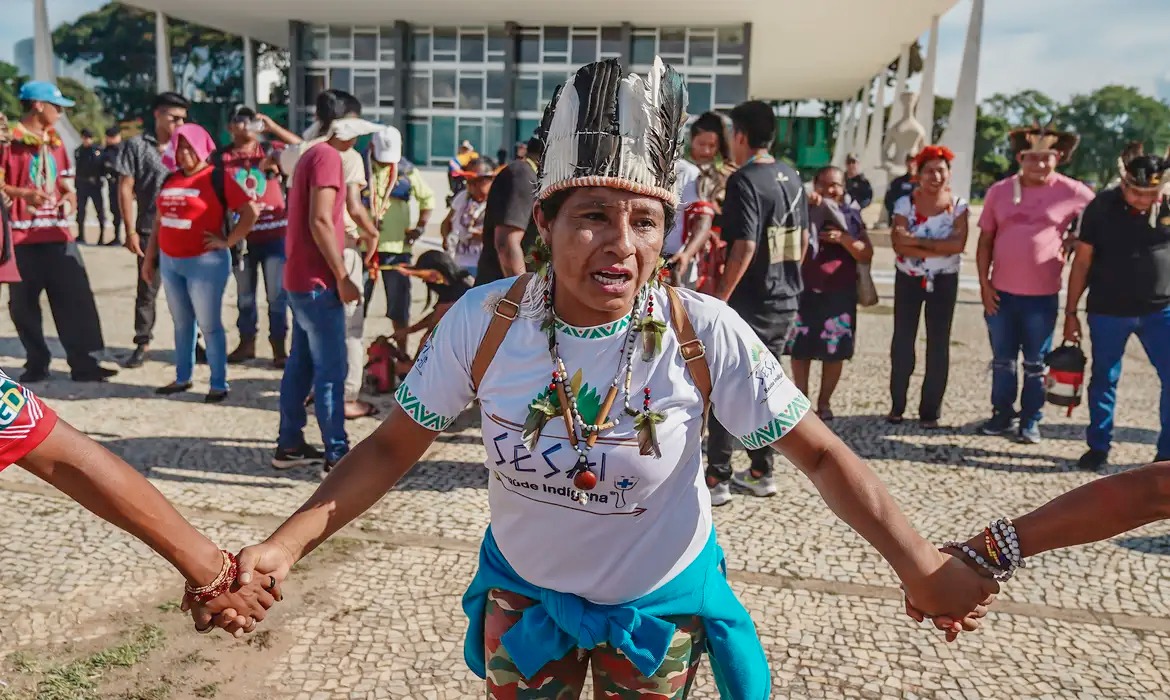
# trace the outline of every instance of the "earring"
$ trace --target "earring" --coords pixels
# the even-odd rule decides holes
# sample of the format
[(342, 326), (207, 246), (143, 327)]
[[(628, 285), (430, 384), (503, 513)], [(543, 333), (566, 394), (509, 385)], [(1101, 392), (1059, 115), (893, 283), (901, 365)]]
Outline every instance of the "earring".
[(525, 262), (528, 269), (535, 272), (538, 276), (547, 276), (551, 267), (551, 249), (542, 236), (537, 236), (534, 242), (530, 247), (525, 258)]

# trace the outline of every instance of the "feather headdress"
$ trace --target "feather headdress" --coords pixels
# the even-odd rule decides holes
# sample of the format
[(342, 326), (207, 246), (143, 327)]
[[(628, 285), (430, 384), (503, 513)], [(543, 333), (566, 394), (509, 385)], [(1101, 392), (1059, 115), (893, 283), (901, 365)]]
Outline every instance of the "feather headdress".
[(1059, 152), (1061, 162), (1067, 162), (1079, 144), (1080, 138), (1076, 134), (1054, 130), (1051, 125), (1043, 126), (1036, 124), (1030, 127), (1016, 129), (1009, 132), (1009, 137), (1012, 149), (1016, 154), (1033, 152), (1040, 153)]
[(659, 198), (673, 205), (678, 203), (675, 163), (681, 151), (687, 96), (682, 78), (673, 68), (656, 58), (649, 74), (644, 77), (634, 74), (626, 75), (617, 59), (583, 65), (563, 86), (558, 87), (544, 113), (538, 136), (545, 147), (538, 174), (538, 199), (542, 200), (557, 192), (576, 187), (612, 187)]
[(1143, 145), (1137, 142), (1129, 145), (1119, 158), (1118, 163), (1121, 181), (1129, 187), (1144, 190), (1156, 190), (1161, 189), (1170, 182), (1170, 178), (1165, 177), (1170, 168), (1170, 151), (1163, 157), (1145, 154)]

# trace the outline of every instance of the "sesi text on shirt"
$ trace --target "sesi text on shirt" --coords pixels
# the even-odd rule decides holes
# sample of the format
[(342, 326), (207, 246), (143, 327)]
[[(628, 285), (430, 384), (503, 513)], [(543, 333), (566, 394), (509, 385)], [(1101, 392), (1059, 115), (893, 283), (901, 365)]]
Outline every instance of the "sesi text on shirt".
[[(226, 212), (213, 188), (212, 179), (213, 168), (208, 166), (189, 176), (178, 171), (165, 180), (157, 200), (160, 250), (169, 257), (176, 258), (196, 257), (207, 252), (206, 233), (212, 233), (223, 236)], [(232, 211), (248, 203), (250, 199), (234, 181), (226, 180), (224, 184), (228, 211)]]
[(43, 442), (53, 430), (58, 420), (57, 415), (29, 390), (17, 383), (0, 371), (0, 470), (22, 459)]
[[(603, 433), (590, 453), (591, 467), (600, 480), (582, 506), (572, 485), (576, 453), (569, 444), (563, 419), (549, 420), (533, 452), (520, 440), (532, 400), (546, 394), (553, 368), (541, 324), (539, 279), (534, 277), (519, 315), (497, 352), (478, 392), (483, 428), (492, 531), (502, 553), (519, 574), (533, 584), (608, 605), (633, 600), (666, 584), (692, 562), (709, 539), (712, 523), (709, 491), (705, 484), (701, 440), (704, 411), (700, 395), (685, 368), (673, 331), (665, 332), (661, 351), (648, 364), (635, 352), (631, 405), (640, 409), (644, 386), (651, 390), (652, 409), (667, 416), (657, 427), (662, 457), (641, 456), (631, 417), (623, 416), (616, 429)], [(721, 301), (686, 290), (678, 290), (699, 338), (703, 341), (713, 381), (711, 405), (719, 421), (751, 448), (764, 447), (784, 435), (805, 415), (809, 405), (745, 322)], [(493, 315), (494, 302), (508, 291), (512, 278), (470, 290), (444, 317), (395, 396), (405, 412), (426, 428), (443, 431), (473, 398), (469, 367)], [(570, 375), (581, 372), (577, 403), (585, 421), (601, 422), (595, 417), (617, 369), (630, 318), (584, 329), (560, 324), (557, 333), (563, 360)], [(669, 304), (664, 290), (654, 289), (655, 316), (669, 325)], [(610, 416), (623, 412), (623, 397), (619, 396)]]
[(66, 148), (56, 131), (50, 130), (43, 140), (18, 123), (12, 128), (12, 139), (9, 145), (0, 148), (0, 183), (13, 187), (38, 190), (47, 196), (47, 201), (37, 208), (18, 198), (13, 199), (9, 213), (14, 245), (67, 242), (73, 239), (70, 227), (73, 223), (63, 207), (66, 191), (72, 187), (68, 182), (73, 176), (73, 166)]

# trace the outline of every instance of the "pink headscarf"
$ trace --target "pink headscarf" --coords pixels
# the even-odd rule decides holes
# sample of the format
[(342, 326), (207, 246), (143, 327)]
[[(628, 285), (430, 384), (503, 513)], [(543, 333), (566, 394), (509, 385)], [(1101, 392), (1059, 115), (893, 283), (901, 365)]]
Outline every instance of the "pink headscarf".
[[(164, 156), (164, 164), (172, 170), (176, 170), (178, 166), (173, 160), (177, 151), (180, 137), (185, 139), (192, 148), (200, 161), (205, 161), (217, 147), (216, 143), (207, 131), (202, 127), (196, 124), (188, 123), (176, 129), (172, 136), (170, 143)], [(168, 154), (172, 162), (166, 163)]]

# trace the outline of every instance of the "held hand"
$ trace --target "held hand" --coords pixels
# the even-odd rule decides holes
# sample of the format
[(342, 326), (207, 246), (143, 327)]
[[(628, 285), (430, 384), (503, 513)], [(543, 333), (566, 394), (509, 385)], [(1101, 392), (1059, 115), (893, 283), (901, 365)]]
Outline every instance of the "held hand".
[(358, 302), (361, 298), (361, 292), (353, 281), (347, 277), (338, 281), (338, 295), (343, 303), (353, 303)]
[(982, 302), (986, 315), (993, 316), (998, 312), (1000, 299), (997, 291), (987, 282), (981, 283), (981, 296)]
[(49, 199), (47, 195), (42, 191), (30, 188), (22, 191), (18, 197), (34, 208), (38, 208), (48, 203)]
[(140, 235), (136, 232), (128, 232), (126, 238), (124, 245), (125, 248), (132, 253), (141, 258), (146, 256), (141, 246), (141, 240)]
[(977, 619), (986, 614), (986, 606), (990, 605), (999, 589), (998, 582), (967, 565), (961, 558), (938, 551), (937, 558), (928, 566), (925, 574), (912, 581), (903, 581), (908, 614), (911, 608), (927, 617), (938, 618), (935, 625), (954, 633), (948, 633), (948, 640), (952, 640), (964, 628), (963, 621), (968, 621), (974, 629), (978, 628)]
[(190, 612), (197, 632), (208, 633), (214, 627), (219, 627), (232, 636), (239, 637), (254, 630), (257, 623), (264, 620), (269, 609), (281, 598), (279, 588), (273, 577), (264, 577), (247, 585), (242, 585), (237, 581), (228, 592), (203, 604), (194, 602), (189, 596), (185, 595), (183, 600), (182, 609)]
[(409, 246), (413, 245), (417, 240), (423, 236), (425, 230), (417, 227), (407, 231), (405, 235), (405, 244)]
[(208, 251), (214, 251), (227, 249), (229, 246), (226, 240), (214, 233), (209, 232), (205, 234), (204, 240), (205, 246)]
[(1078, 315), (1074, 314), (1066, 314), (1064, 323), (1063, 338), (1065, 342), (1080, 343), (1082, 336), (1082, 327)]

